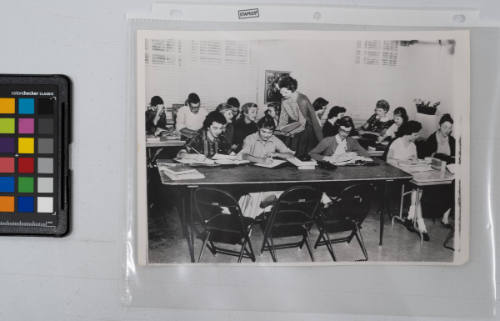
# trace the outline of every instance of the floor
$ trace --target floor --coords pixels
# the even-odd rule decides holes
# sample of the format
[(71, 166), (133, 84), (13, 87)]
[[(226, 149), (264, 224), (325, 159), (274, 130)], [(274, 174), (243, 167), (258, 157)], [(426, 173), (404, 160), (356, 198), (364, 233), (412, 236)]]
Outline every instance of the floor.
[[(430, 238), (429, 242), (421, 242), (418, 235), (409, 231), (399, 223), (391, 224), (391, 220), (386, 216), (384, 228), (383, 246), (379, 246), (379, 216), (374, 209), (378, 207), (374, 204), (370, 213), (362, 225), (362, 233), (367, 250), (369, 261), (402, 262), (452, 262), (454, 252), (442, 246), (450, 231), (441, 224), (439, 220), (426, 219), (425, 221)], [(161, 210), (152, 206), (150, 210), (149, 223), (149, 257), (150, 263), (186, 263), (190, 262), (187, 243), (182, 233), (179, 217), (174, 207)], [(358, 243), (354, 239), (350, 244), (342, 243), (333, 245), (337, 261), (351, 262), (362, 259), (363, 255)], [(302, 249), (285, 249), (277, 251), (278, 262), (296, 262), (305, 263), (312, 262), (307, 250), (304, 246)], [(251, 236), (252, 245), (256, 255), (256, 263), (272, 263), (270, 252), (258, 253), (263, 239), (263, 233), (259, 227), (255, 227)], [(200, 262), (207, 263), (236, 263), (237, 257), (220, 254), (214, 255), (206, 249)], [(332, 259), (325, 245), (312, 250), (316, 262), (332, 262)], [(310, 242), (314, 243), (319, 233), (314, 226), (310, 234)], [(195, 256), (198, 256), (202, 242), (200, 239), (195, 239)], [(395, 205), (390, 211), (394, 214), (399, 212)], [(253, 263), (248, 259), (244, 259), (243, 263)]]

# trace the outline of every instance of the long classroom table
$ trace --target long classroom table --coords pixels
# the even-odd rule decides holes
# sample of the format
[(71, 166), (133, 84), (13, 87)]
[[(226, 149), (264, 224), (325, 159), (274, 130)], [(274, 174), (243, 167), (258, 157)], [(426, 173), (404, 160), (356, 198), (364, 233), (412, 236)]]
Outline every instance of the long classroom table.
[(299, 170), (292, 166), (268, 169), (252, 165), (246, 165), (234, 167), (202, 167), (197, 169), (205, 175), (204, 179), (172, 181), (165, 175), (160, 174), (162, 182), (166, 195), (175, 196), (180, 214), (183, 232), (188, 244), (191, 261), (195, 263), (194, 248), (194, 234), (192, 230), (193, 215), (192, 210), (195, 190), (199, 187), (213, 187), (228, 191), (237, 199), (246, 193), (252, 192), (284, 190), (293, 186), (303, 185), (312, 186), (321, 190), (326, 190), (331, 186), (343, 187), (355, 183), (372, 183), (383, 185), (383, 208), (380, 212), (380, 233), (379, 244), (382, 245), (383, 239), (384, 215), (388, 209), (388, 184), (408, 182), (413, 176), (380, 160), (376, 160), (377, 166), (347, 166), (330, 169), (317, 168), (313, 170)]

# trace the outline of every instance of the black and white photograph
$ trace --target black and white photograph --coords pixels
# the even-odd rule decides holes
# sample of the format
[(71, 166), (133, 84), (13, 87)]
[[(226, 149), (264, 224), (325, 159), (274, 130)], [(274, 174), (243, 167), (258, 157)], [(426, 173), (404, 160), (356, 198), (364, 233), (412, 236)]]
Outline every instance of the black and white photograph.
[(189, 263), (234, 264), (432, 264), (455, 265), (466, 263), (469, 254), (469, 36), (467, 31), (384, 32), (366, 31), (181, 31), (139, 30), (136, 37), (137, 145), (137, 224), (139, 263), (144, 264), (185, 264)]

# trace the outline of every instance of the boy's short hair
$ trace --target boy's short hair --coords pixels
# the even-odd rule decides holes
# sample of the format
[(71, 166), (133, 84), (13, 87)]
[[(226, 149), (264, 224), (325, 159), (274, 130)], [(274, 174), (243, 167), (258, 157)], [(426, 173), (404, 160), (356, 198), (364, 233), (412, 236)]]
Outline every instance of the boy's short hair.
[(208, 114), (203, 123), (203, 129), (207, 129), (211, 126), (213, 122), (216, 122), (221, 124), (224, 125), (227, 123), (226, 119), (223, 114), (217, 111), (213, 111), (209, 113)]
[(267, 115), (266, 115), (257, 122), (257, 125), (259, 129), (263, 128), (272, 129), (273, 131), (276, 129), (276, 125), (273, 118), (271, 116)]
[(151, 98), (150, 105), (151, 106), (163, 105), (164, 103), (161, 97), (159, 96), (154, 96)]
[(200, 99), (198, 95), (195, 93), (190, 93), (187, 98), (186, 103), (187, 105), (192, 104), (198, 104), (200, 103)]
[(235, 97), (230, 97), (229, 99), (228, 97), (227, 104), (228, 104), (232, 106), (233, 107), (239, 108), (240, 107), (240, 103), (238, 99)]
[(249, 109), (254, 107), (257, 108), (258, 108), (258, 105), (254, 103), (248, 102), (250, 103), (246, 103), (242, 105), (244, 106), (241, 106), (241, 112), (244, 114), (248, 114)]

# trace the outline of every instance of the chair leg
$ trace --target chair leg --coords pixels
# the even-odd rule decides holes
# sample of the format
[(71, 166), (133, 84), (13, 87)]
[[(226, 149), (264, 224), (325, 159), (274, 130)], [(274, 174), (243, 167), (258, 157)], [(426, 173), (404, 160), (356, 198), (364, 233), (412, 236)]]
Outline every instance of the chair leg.
[(308, 234), (307, 229), (304, 234), (304, 241), (311, 258), (312, 262), (316, 261), (315, 260), (313, 254), (312, 249), (309, 243), (308, 238)]
[(199, 255), (198, 260), (199, 263), (200, 261), (202, 256), (208, 240), (210, 236), (210, 232), (208, 231), (206, 231), (206, 235), (203, 242)]
[(241, 248), (238, 259), (238, 263), (241, 263), (243, 256), (246, 246), (247, 242), (247, 240), (245, 237), (245, 241), (242, 243)]
[[(252, 262), (255, 262), (256, 260), (252, 245), (251, 246), (251, 242), (249, 238), (247, 243), (249, 248), (249, 252)], [(247, 237), (248, 239), (248, 236)]]
[(213, 255), (216, 256), (217, 251), (216, 248), (215, 244), (211, 241), (209, 242), (210, 246), (211, 247), (208, 247)]
[(333, 261), (337, 261), (333, 250), (333, 245), (332, 247), (331, 241), (329, 237), (328, 233), (324, 233), (323, 236), (324, 239), (331, 256), (332, 256)]
[(274, 248), (274, 244), (272, 238), (272, 237), (268, 239), (268, 243), (270, 251), (273, 261), (274, 262), (278, 262), (277, 259), (277, 258)]
[(355, 235), (358, 242), (360, 246), (365, 257), (365, 260), (368, 261), (368, 256), (367, 251), (365, 247), (363, 238), (360, 230), (358, 226), (356, 224), (356, 231)]
[(323, 229), (319, 229), (319, 235), (314, 245), (314, 249), (316, 249), (317, 248), (319, 243), (323, 236), (324, 231)]

